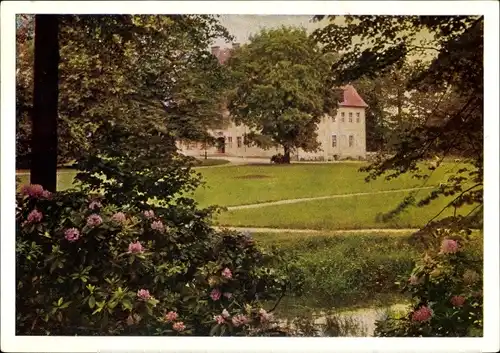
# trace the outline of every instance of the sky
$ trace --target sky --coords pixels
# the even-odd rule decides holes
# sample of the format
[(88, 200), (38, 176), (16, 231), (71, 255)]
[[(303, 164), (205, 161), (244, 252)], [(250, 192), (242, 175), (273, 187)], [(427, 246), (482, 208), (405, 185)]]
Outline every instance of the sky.
[[(268, 28), (279, 27), (283, 25), (290, 26), (304, 27), (309, 33), (323, 24), (319, 23), (315, 23), (311, 22), (312, 16), (294, 15), (221, 15), (220, 19), (220, 23), (227, 28), (232, 35), (235, 36), (235, 42), (243, 44), (247, 42), (250, 35), (255, 34), (262, 28)], [(221, 38), (213, 44), (223, 47), (230, 47), (230, 44), (226, 43)]]

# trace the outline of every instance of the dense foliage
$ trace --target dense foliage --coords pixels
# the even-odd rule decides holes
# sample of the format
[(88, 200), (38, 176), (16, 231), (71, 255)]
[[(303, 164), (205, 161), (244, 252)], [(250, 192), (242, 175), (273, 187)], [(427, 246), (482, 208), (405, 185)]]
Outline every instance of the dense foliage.
[(250, 43), (241, 47), (235, 51), (228, 63), (234, 78), (234, 89), (229, 96), (228, 108), (237, 123), (243, 123), (254, 130), (246, 136), (248, 141), (266, 149), (276, 144), (283, 147), (286, 163), (290, 162), (290, 152), (298, 148), (311, 152), (318, 148), (316, 126), (325, 113), (335, 111), (336, 102), (328, 84), (328, 75), (324, 75), (330, 59), (328, 55), (324, 55), (319, 48), (302, 29), (282, 27), (278, 29), (263, 30), (249, 39)]
[(176, 334), (205, 335), (243, 334), (250, 329), (262, 328), (271, 318), (271, 314), (261, 307), (261, 301), (276, 300), (286, 288), (288, 278), (272, 269), (278, 258), (256, 248), (251, 236), (232, 232), (217, 233), (208, 225), (209, 210), (197, 210), (190, 206), (149, 207), (143, 210), (133, 205), (119, 205), (110, 197), (75, 190), (51, 194), (38, 185), (30, 185), (23, 188), (17, 199), (16, 296), (17, 334), (60, 335), (168, 335)]
[[(382, 176), (389, 179), (412, 171), (425, 180), (446, 157), (463, 156), (469, 165), (459, 169), (456, 174), (429, 194), (420, 204), (424, 205), (440, 196), (456, 196), (448, 207), (459, 207), (464, 204), (473, 204), (477, 206), (470, 215), (473, 219), (482, 212), (483, 194), (483, 18), (475, 16), (345, 16), (343, 24), (336, 20), (336, 16), (330, 16), (328, 25), (315, 31), (313, 35), (326, 49), (335, 52), (345, 49), (332, 66), (332, 75), (338, 84), (365, 78), (374, 79), (389, 75), (392, 70), (406, 70), (404, 92), (416, 92), (424, 99), (415, 106), (425, 107), (422, 113), (409, 110), (413, 123), (400, 131), (390, 154), (382, 154), (365, 170), (371, 173), (368, 180)], [(449, 223), (467, 224), (464, 219), (448, 218)], [(416, 201), (410, 197), (402, 203), (400, 210)], [(427, 169), (419, 167), (418, 161), (431, 160)], [(429, 229), (435, 229), (434, 224), (429, 224)]]
[(483, 313), (482, 246), (477, 246), (482, 241), (482, 237), (470, 238), (464, 233), (459, 235), (445, 230), (440, 233), (441, 244), (436, 246), (419, 261), (413, 270), (411, 276), (406, 282), (403, 287), (406, 292), (413, 296), (412, 310), (402, 316), (392, 315), (377, 323), (376, 335), (384, 337), (396, 336), (401, 337), (423, 337), (430, 336), (435, 337), (482, 336)]
[[(82, 155), (90, 145), (88, 137), (97, 132), (101, 124), (112, 122), (126, 125), (139, 130), (144, 123), (155, 122), (168, 128), (170, 132), (180, 138), (196, 140), (207, 140), (206, 129), (222, 120), (220, 108), (222, 93), (226, 89), (227, 72), (208, 51), (210, 41), (217, 37), (230, 38), (225, 28), (220, 25), (216, 17), (199, 15), (167, 16), (109, 16), (69, 15), (59, 17), (59, 39), (60, 53), (59, 76), (58, 155), (60, 163), (75, 159)], [(24, 21), (20, 21), (17, 39), (17, 121), (18, 161), (25, 166), (29, 165), (30, 147), (30, 117), (32, 112), (33, 68), (33, 35), (30, 31), (33, 22), (29, 17)]]

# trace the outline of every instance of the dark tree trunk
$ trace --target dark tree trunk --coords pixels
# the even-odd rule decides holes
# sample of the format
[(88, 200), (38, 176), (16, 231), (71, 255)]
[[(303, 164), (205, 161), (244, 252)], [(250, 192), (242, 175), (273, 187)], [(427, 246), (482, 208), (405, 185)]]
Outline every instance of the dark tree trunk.
[(290, 148), (288, 146), (284, 146), (284, 154), (283, 163), (288, 164), (290, 164)]
[(31, 183), (41, 185), (46, 189), (52, 192), (56, 191), (57, 169), (57, 128), (58, 106), (58, 72), (59, 56), (58, 33), (58, 15), (35, 15), (35, 40), (33, 105), (32, 122), (32, 137)]

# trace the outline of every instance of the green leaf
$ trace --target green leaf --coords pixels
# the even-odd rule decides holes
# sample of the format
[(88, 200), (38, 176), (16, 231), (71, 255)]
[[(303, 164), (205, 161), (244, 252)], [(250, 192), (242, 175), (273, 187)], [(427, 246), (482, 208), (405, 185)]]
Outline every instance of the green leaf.
[(90, 296), (88, 302), (89, 308), (92, 309), (93, 309), (96, 303), (95, 297), (94, 296)]

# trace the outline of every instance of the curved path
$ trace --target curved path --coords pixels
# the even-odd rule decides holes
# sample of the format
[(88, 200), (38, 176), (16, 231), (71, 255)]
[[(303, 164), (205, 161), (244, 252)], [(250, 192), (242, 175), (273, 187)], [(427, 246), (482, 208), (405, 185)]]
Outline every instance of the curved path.
[(216, 229), (221, 230), (225, 229), (230, 230), (241, 232), (247, 231), (253, 233), (303, 233), (330, 234), (361, 233), (410, 233), (415, 232), (419, 230), (418, 228), (378, 228), (356, 229), (323, 230), (313, 229), (299, 229), (277, 228), (242, 227), (222, 226), (217, 226)]
[(363, 196), (381, 194), (394, 193), (408, 191), (412, 191), (436, 188), (433, 186), (429, 186), (425, 187), (421, 187), (402, 189), (388, 190), (382, 191), (342, 194), (314, 197), (290, 199), (275, 201), (250, 204), (234, 206), (228, 206), (227, 208), (229, 211), (234, 210), (254, 208), (258, 208), (263, 207), (297, 203), (311, 201), (329, 199), (342, 198), (356, 196)]

